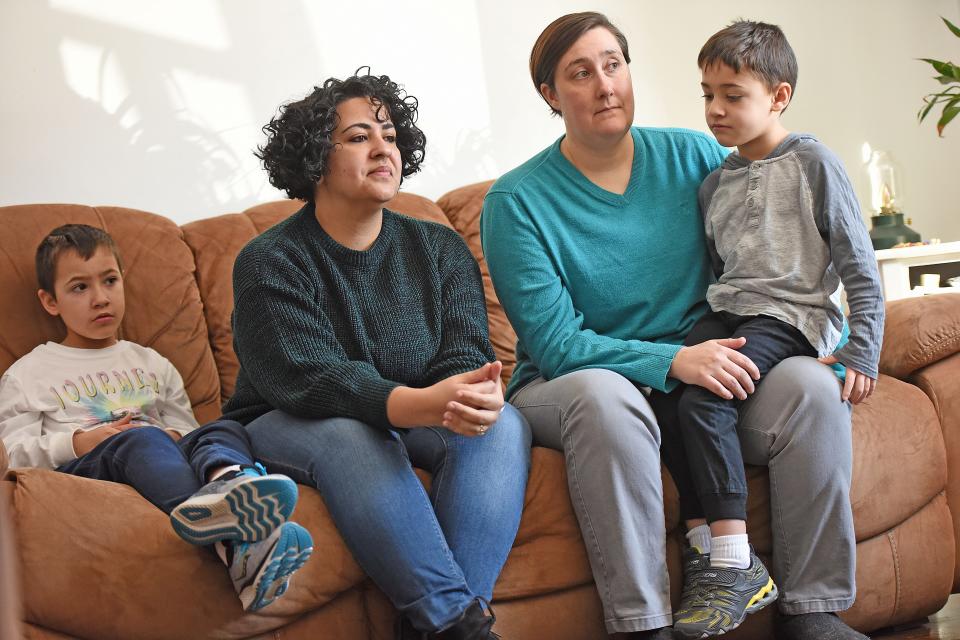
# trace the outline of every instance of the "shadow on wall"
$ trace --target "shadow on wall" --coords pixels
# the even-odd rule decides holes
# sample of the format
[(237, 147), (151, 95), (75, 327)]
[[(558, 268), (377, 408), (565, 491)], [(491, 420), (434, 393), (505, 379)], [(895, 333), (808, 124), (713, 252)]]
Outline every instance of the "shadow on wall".
[[(195, 203), (200, 210), (241, 209), (275, 195), (251, 152), (261, 138), (259, 131), (281, 102), (309, 88), (318, 76), (319, 59), (301, 2), (283, 3), (277, 16), (267, 4), (204, 0), (180, 11), (158, 9), (155, 22), (135, 16), (144, 9), (120, 3), (90, 4), (67, 0), (52, 0), (47, 3), (17, 3), (20, 7), (5, 9), (27, 33), (12, 38), (30, 38), (30, 60), (3, 64), (15, 86), (32, 86), (12, 108), (12, 118), (26, 130), (11, 133), (21, 152), (4, 187), (3, 203), (50, 200), (105, 204), (91, 201), (104, 189), (88, 184), (91, 174), (108, 183), (117, 199), (109, 203), (143, 208), (173, 216), (191, 213), (176, 210), (178, 201)], [(275, 64), (298, 64), (302, 87), (281, 86), (270, 71)], [(202, 25), (168, 24), (193, 18)], [(270, 47), (257, 45), (269, 38)]]

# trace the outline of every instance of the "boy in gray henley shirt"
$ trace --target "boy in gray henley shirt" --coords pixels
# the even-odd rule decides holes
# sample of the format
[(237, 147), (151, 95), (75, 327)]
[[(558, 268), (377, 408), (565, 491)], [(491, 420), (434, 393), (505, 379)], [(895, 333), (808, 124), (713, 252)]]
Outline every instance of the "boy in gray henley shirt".
[[(738, 148), (701, 185), (699, 196), (709, 250), (717, 280), (706, 293), (711, 310), (700, 319), (684, 342), (687, 346), (719, 338), (746, 338), (740, 350), (756, 364), (761, 376), (789, 356), (808, 355), (837, 366), (844, 381), (837, 398), (856, 404), (868, 398), (875, 386), (885, 312), (874, 255), (848, 176), (834, 154), (811, 135), (788, 132), (779, 121), (796, 87), (796, 59), (780, 28), (762, 23), (737, 21), (710, 38), (699, 54), (707, 123), (721, 145)], [(664, 460), (677, 483), (691, 547), (684, 553), (684, 585), (681, 606), (674, 619), (674, 631), (684, 637), (699, 638), (727, 632), (777, 598), (777, 587), (749, 545), (745, 526), (747, 489), (737, 430), (739, 400), (724, 389), (727, 399), (699, 385), (681, 385), (668, 395), (654, 390), (650, 400), (664, 429), (678, 429), (684, 451), (663, 449)], [(865, 638), (830, 613), (797, 615), (791, 637)], [(837, 292), (842, 281), (849, 306), (849, 341), (841, 343), (844, 321)]]

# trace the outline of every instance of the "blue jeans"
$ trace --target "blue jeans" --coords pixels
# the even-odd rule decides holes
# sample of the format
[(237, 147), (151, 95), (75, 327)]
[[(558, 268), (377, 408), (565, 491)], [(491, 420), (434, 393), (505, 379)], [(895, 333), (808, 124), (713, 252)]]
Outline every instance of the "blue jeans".
[(210, 423), (191, 432), (176, 442), (160, 428), (147, 426), (130, 429), (119, 433), (102, 442), (91, 451), (59, 467), (57, 471), (87, 478), (116, 482), (131, 486), (150, 502), (167, 513), (196, 492), (205, 483), (210, 471), (223, 466), (253, 464), (250, 442), (246, 431), (238, 422), (221, 420)]
[[(247, 424), (255, 453), (271, 472), (286, 474), (297, 482), (318, 488), (333, 520), (356, 561), (414, 627), (425, 632), (440, 630), (453, 623), (477, 596), (491, 600), (494, 584), (513, 544), (519, 524), (529, 469), (531, 437), (527, 423), (513, 407), (505, 405), (500, 417), (484, 436), (469, 438), (438, 427), (386, 430), (349, 418), (309, 419), (274, 410)], [(414, 465), (434, 474), (429, 494), (413, 472)]]

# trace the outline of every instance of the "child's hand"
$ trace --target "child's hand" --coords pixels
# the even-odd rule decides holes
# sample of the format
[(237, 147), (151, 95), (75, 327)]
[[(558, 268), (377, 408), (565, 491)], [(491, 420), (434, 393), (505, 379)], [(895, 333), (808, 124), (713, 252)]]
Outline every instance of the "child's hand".
[(129, 413), (119, 420), (85, 431), (80, 430), (73, 432), (72, 443), (75, 454), (80, 457), (91, 451), (102, 442), (115, 435), (130, 428), (136, 428), (130, 423), (133, 416)]
[[(862, 402), (871, 396), (875, 389), (876, 385), (876, 380), (846, 365), (845, 369), (846, 373), (845, 380), (841, 396), (842, 401), (849, 401), (855, 405)], [(840, 362), (835, 356), (831, 355), (817, 359), (822, 363), (830, 365)]]

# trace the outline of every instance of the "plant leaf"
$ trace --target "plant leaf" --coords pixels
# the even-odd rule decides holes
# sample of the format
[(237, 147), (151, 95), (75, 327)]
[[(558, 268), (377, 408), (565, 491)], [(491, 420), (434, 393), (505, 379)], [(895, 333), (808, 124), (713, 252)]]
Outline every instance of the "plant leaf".
[(957, 78), (950, 76), (944, 75), (940, 75), (935, 78), (940, 84), (945, 85), (953, 84), (959, 82)]
[(918, 113), (918, 122), (922, 123), (926, 117), (935, 105), (937, 101), (925, 99), (926, 104)]
[(960, 37), (960, 29), (949, 21), (941, 16), (941, 18), (946, 25), (949, 29), (955, 36)]
[(958, 95), (955, 93), (960, 90), (960, 85), (952, 86), (940, 92), (936, 92), (928, 94), (925, 98), (948, 98), (954, 95)]
[(920, 60), (932, 65), (937, 72), (943, 76), (951, 77), (960, 80), (960, 68), (950, 62), (946, 62), (928, 58), (921, 58)]
[(960, 106), (956, 106), (956, 102), (960, 101), (960, 97), (945, 107), (937, 124), (937, 129), (939, 137), (943, 137), (943, 131), (946, 126), (960, 111)]
[(931, 102), (936, 103), (948, 101), (959, 95), (956, 91), (960, 91), (960, 86), (956, 87), (952, 87), (944, 92), (932, 93), (923, 97), (924, 102)]

